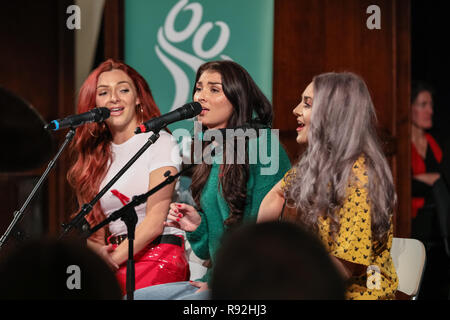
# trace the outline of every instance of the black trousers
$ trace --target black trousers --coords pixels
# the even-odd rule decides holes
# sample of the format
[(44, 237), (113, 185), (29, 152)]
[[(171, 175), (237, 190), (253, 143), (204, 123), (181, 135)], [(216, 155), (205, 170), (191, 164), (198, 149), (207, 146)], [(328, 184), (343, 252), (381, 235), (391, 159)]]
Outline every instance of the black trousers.
[(419, 299), (450, 299), (450, 254), (449, 245), (450, 223), (450, 193), (444, 181), (440, 178), (435, 183), (432, 188), (432, 204), (428, 204), (418, 211), (416, 218), (412, 220), (412, 228), (411, 237), (419, 240), (423, 242), (426, 248), (426, 264), (425, 271), (419, 295)]

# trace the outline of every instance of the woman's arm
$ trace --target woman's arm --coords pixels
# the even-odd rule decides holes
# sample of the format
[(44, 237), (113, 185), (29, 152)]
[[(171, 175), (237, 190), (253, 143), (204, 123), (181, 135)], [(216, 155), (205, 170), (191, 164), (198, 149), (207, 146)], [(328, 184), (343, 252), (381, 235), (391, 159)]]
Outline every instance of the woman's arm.
[(274, 186), (266, 195), (260, 205), (258, 213), (257, 222), (261, 222), (277, 220), (281, 213), (285, 199), (284, 197), (284, 193), (282, 189), (282, 183), (283, 179), (276, 184)]
[(353, 276), (357, 276), (365, 273), (367, 268), (366, 266), (360, 264), (356, 264), (336, 257), (332, 255), (330, 255), (332, 260), (336, 267), (343, 277), (345, 281), (346, 280)]
[[(175, 184), (172, 183), (159, 190), (148, 198), (146, 215), (142, 222), (136, 227), (134, 243), (134, 254), (138, 253), (150, 243), (158, 236), (161, 235), (164, 229), (164, 223), (167, 217), (169, 206), (170, 205)], [(164, 173), (169, 170), (172, 176), (177, 173), (176, 167), (169, 167), (163, 167), (152, 171), (149, 176), (149, 190), (161, 183), (165, 178)], [(125, 262), (128, 257), (128, 241), (124, 240), (111, 255), (111, 258), (119, 265)]]
[(427, 185), (431, 186), (440, 178), (440, 174), (435, 172), (430, 172), (432, 173), (426, 173), (413, 176), (413, 178), (427, 184)]

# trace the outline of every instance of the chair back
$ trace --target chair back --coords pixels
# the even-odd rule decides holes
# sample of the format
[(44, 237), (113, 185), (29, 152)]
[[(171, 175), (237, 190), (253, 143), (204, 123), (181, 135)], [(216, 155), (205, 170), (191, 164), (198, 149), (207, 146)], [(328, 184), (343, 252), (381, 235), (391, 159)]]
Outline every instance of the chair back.
[(426, 257), (425, 247), (421, 241), (415, 239), (405, 238), (395, 238), (394, 236), (391, 249), (391, 254), (398, 277), (399, 281), (398, 290), (412, 297), (412, 299), (417, 299), (425, 267)]

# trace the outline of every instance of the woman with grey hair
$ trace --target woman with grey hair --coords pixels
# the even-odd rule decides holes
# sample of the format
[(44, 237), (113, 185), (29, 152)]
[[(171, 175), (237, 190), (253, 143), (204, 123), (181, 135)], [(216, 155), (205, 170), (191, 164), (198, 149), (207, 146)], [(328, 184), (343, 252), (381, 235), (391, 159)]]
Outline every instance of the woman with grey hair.
[(265, 197), (258, 212), (258, 222), (282, 219), (284, 205), (295, 207), (294, 220), (317, 234), (346, 280), (347, 285), (346, 299), (393, 299), (398, 285), (398, 280), (390, 253), (393, 234), (392, 217), (397, 198), (389, 165), (382, 151), (376, 132), (376, 114), (367, 86), (361, 78), (352, 73), (325, 73), (315, 77), (302, 94), (302, 100), (293, 111), (299, 125), (297, 129), (297, 142), (308, 146), (299, 161)]

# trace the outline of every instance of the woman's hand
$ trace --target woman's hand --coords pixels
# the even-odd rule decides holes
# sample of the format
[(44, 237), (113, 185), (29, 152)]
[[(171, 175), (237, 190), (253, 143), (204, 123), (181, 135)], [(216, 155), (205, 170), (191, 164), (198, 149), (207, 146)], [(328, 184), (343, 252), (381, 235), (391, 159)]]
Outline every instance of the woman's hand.
[(196, 209), (191, 206), (187, 204), (179, 203), (171, 203), (169, 209), (168, 219), (172, 221), (165, 222), (165, 226), (175, 227), (183, 230), (189, 232), (195, 231), (201, 222), (201, 218), (200, 214), (196, 210)]
[(115, 271), (119, 269), (119, 265), (118, 264), (112, 257), (111, 253), (114, 252), (115, 248), (112, 244), (107, 245), (103, 245), (97, 242), (96, 242), (89, 239), (87, 241), (87, 247), (90, 249), (102, 258), (113, 271)]
[(112, 244), (110, 244), (106, 245), (97, 247), (97, 252), (100, 256), (108, 265), (113, 271), (115, 271), (119, 269), (119, 265), (114, 261), (111, 255), (111, 253), (115, 250)]
[(208, 288), (208, 284), (207, 282), (193, 281), (188, 282), (193, 286), (194, 286), (200, 289), (194, 292), (197, 293), (210, 289)]
[(431, 186), (433, 186), (436, 181), (440, 178), (440, 174), (435, 172), (429, 172), (431, 173), (427, 173), (416, 175), (413, 178), (427, 184)]

